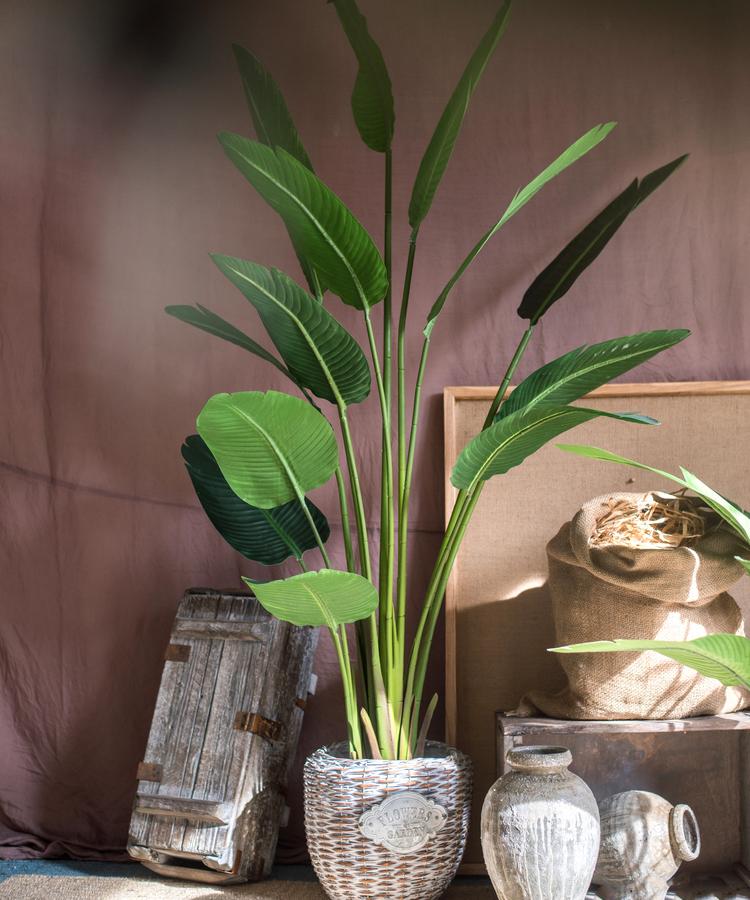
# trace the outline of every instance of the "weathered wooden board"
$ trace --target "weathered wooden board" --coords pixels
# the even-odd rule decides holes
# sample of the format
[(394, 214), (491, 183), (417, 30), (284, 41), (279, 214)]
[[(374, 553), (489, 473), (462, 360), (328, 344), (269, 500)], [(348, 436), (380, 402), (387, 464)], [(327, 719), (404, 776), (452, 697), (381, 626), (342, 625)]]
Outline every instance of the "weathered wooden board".
[(254, 597), (246, 593), (195, 589), (187, 591), (180, 605), (165, 656), (163, 674), (145, 754), (137, 774), (138, 785), (130, 826), (128, 853), (149, 867), (168, 876), (225, 883), (259, 879), (269, 874), (284, 808), (284, 793), (288, 770), (293, 759), (309, 686), (317, 631), (288, 625), (269, 616)]
[[(612, 490), (670, 489), (670, 483), (640, 471), (562, 453), (553, 441), (512, 471), (487, 483), (466, 534), (446, 592), (446, 738), (473, 758), (475, 778), (474, 810), (480, 810), (484, 795), (495, 777), (495, 709), (514, 710), (521, 696), (532, 688), (553, 691), (565, 682), (556, 656), (546, 651), (556, 643), (547, 580), (546, 543), (586, 500)], [(611, 384), (594, 392), (580, 404), (606, 411), (636, 411), (652, 415), (663, 423), (657, 428), (629, 426), (605, 417), (591, 421), (565, 436), (565, 442), (592, 444), (673, 472), (682, 464), (726, 495), (748, 506), (747, 447), (750, 436), (750, 382), (692, 382), (657, 384)], [(496, 389), (466, 387), (445, 389), (446, 515), (450, 512), (456, 493), (448, 477), (462, 446), (480, 429)], [(737, 753), (727, 752), (723, 735), (709, 734), (700, 740), (714, 747), (711, 770), (718, 793), (731, 781)], [(661, 764), (689, 781), (692, 761), (678, 753), (675, 741), (662, 744)], [(469, 864), (481, 864), (478, 816), (474, 814), (465, 860)], [(732, 819), (720, 819), (713, 824), (715, 845), (733, 848)], [(750, 623), (750, 579), (745, 578), (732, 591)], [(613, 790), (636, 786), (617, 779), (617, 761), (612, 763)], [(709, 795), (713, 786), (701, 778)]]

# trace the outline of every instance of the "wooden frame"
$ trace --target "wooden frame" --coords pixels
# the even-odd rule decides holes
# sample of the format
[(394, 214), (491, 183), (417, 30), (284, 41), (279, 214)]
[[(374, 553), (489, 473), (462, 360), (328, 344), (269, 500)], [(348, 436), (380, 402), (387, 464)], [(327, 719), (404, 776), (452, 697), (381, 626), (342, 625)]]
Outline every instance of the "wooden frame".
[[(746, 485), (736, 476), (727, 483), (726, 470), (740, 471), (739, 463), (724, 467), (723, 453), (735, 443), (750, 440), (750, 381), (688, 382), (607, 385), (592, 393), (581, 404), (607, 408), (633, 410), (654, 415), (665, 423), (654, 438), (652, 430), (635, 428), (632, 432), (615, 431), (614, 421), (603, 418), (581, 426), (561, 440), (578, 443), (591, 443), (669, 470), (681, 463), (728, 494), (742, 501)], [(446, 740), (474, 756), (479, 775), (475, 797), (473, 833), (462, 872), (482, 872), (481, 855), (477, 851), (476, 827), (489, 765), (487, 735), (483, 733), (481, 754), (475, 753), (474, 735), (461, 726), (459, 708), (462, 654), (460, 627), (463, 568), (468, 539), (458, 556), (446, 590), (445, 684)], [(450, 472), (467, 435), (460, 435), (472, 416), (463, 405), (474, 404), (473, 418), (478, 420), (494, 398), (496, 389), (488, 387), (449, 387), (444, 392), (445, 464), (445, 506), (447, 522), (457, 492), (450, 483)], [(539, 536), (542, 552), (546, 541), (583, 501), (605, 490), (624, 487), (630, 470), (610, 465), (612, 485), (601, 487), (603, 469), (586, 469), (596, 487), (587, 494), (581, 494), (562, 514), (554, 509)], [(533, 460), (540, 456), (547, 465), (565, 470), (575, 464), (581, 467), (607, 467), (605, 463), (581, 460), (557, 451), (552, 443), (524, 465), (534, 465)], [(708, 439), (705, 427), (697, 427), (698, 442), (690, 443), (676, 420), (689, 421), (692, 415), (705, 423), (708, 402), (712, 405), (709, 418), (718, 407), (728, 422), (712, 421)], [(494, 729), (494, 716), (499, 704), (490, 696), (481, 696), (481, 702), (486, 710), (487, 721), (482, 720), (482, 729)], [(722, 447), (722, 458), (710, 453), (710, 436), (719, 432), (726, 434), (726, 448)], [(745, 599), (741, 595), (745, 587), (737, 596), (750, 619), (750, 591)], [(484, 495), (475, 512), (476, 529), (481, 527)], [(495, 518), (483, 522), (501, 535), (502, 523)], [(608, 406), (609, 402), (638, 398), (638, 403)], [(635, 489), (658, 486), (655, 479), (646, 487), (640, 474)], [(483, 690), (483, 678), (472, 687), (480, 696)], [(704, 398), (729, 398), (729, 403), (715, 403)], [(551, 484), (551, 492), (564, 491), (565, 486)], [(496, 482), (514, 477), (515, 470)], [(544, 479), (544, 490), (550, 489), (549, 479)], [(536, 498), (531, 496), (528, 503), (533, 507)], [(494, 746), (492, 747), (492, 767), (494, 772)], [(517, 698), (500, 702), (514, 704)], [(631, 428), (617, 423), (619, 429)], [(485, 495), (494, 490), (488, 486)], [(535, 686), (529, 683), (522, 690)]]

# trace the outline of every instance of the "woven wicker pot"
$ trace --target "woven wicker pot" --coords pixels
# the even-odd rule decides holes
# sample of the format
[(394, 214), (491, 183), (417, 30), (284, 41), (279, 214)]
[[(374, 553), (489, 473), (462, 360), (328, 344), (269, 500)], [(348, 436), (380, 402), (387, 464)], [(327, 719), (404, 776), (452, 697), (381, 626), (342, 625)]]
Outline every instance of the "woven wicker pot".
[(307, 759), (304, 770), (305, 820), (308, 848), (316, 875), (331, 900), (432, 900), (444, 892), (455, 875), (465, 847), (470, 817), (472, 774), (470, 758), (446, 745), (428, 742), (426, 757), (403, 761), (375, 760), (351, 760), (345, 756), (345, 744), (319, 749)]

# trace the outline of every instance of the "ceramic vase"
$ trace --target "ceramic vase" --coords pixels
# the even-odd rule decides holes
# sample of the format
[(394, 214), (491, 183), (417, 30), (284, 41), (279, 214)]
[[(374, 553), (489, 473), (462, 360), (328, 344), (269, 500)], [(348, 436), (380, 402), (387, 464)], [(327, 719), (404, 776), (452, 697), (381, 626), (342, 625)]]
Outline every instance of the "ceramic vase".
[(307, 759), (304, 769), (304, 799), (307, 845), (316, 875), (331, 900), (432, 900), (442, 895), (454, 877), (464, 851), (470, 819), (472, 772), (469, 757), (443, 744), (428, 742), (425, 756), (408, 760), (351, 760), (343, 744), (320, 749)]
[(696, 818), (691, 808), (681, 803), (674, 806), (658, 795), (646, 791), (632, 790), (613, 795), (600, 803), (601, 829), (601, 847), (594, 878), (595, 883), (601, 886), (601, 896), (607, 900), (664, 900), (667, 894), (669, 881), (675, 874), (682, 862), (696, 859), (700, 851), (700, 834)]
[(584, 900), (592, 878), (599, 848), (599, 814), (595, 797), (582, 779), (567, 770), (572, 758), (570, 751), (563, 747), (525, 746), (509, 751), (506, 758), (511, 770), (495, 783), (488, 793), (483, 806), (481, 828), (484, 859), (496, 893), (501, 900)]

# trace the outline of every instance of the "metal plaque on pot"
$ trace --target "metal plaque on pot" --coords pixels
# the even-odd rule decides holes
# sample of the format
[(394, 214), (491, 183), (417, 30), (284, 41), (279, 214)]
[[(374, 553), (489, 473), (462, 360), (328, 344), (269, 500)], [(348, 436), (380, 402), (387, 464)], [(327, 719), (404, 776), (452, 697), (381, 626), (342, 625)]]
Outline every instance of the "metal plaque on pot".
[(433, 835), (439, 831), (445, 823), (447, 816), (446, 810), (436, 803), (413, 791), (403, 791), (391, 795), (380, 804), (374, 806), (360, 817), (359, 828), (363, 835), (394, 853), (404, 855), (416, 852), (427, 844)]

